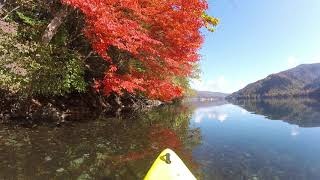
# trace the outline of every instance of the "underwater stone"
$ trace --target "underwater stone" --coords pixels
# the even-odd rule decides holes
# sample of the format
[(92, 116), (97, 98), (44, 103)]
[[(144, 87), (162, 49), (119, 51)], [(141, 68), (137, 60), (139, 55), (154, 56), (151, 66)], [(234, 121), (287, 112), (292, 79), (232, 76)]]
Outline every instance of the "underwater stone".
[(59, 173), (66, 171), (65, 170), (64, 168), (60, 168), (55, 171)]

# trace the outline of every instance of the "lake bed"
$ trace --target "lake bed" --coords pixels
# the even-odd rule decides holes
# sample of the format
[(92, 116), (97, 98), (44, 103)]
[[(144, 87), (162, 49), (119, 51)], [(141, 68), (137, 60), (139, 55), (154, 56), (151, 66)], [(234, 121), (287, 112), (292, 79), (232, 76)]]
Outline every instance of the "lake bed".
[(142, 179), (160, 151), (168, 147), (176, 151), (195, 175), (200, 179), (230, 180), (235, 179), (265, 180), (270, 179), (315, 180), (320, 179), (320, 146), (318, 142), (320, 135), (320, 104), (317, 100), (293, 99), (289, 100), (241, 101), (233, 104), (225, 102), (221, 103), (208, 103), (186, 104), (178, 106), (168, 106), (124, 118), (101, 118), (76, 122), (60, 127), (53, 127), (46, 125), (39, 125), (35, 127), (25, 127), (2, 124), (0, 130), (0, 179), (103, 179), (107, 178), (116, 179)]

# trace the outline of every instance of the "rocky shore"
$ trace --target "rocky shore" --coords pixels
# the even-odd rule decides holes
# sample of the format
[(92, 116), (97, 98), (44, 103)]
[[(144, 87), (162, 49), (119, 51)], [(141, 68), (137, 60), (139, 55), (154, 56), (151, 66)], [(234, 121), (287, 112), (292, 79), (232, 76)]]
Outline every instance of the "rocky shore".
[(101, 115), (108, 116), (120, 116), (135, 112), (150, 110), (150, 109), (164, 104), (163, 102), (155, 100), (149, 100), (145, 98), (128, 94), (122, 97), (117, 96), (113, 94), (113, 95), (106, 97), (95, 92), (91, 91), (84, 93), (80, 93), (68, 94), (64, 96), (46, 97), (25, 97), (1, 90), (0, 93), (0, 121), (3, 123), (10, 123), (15, 122), (25, 124), (32, 124), (48, 122), (58, 125), (68, 122), (96, 118)]

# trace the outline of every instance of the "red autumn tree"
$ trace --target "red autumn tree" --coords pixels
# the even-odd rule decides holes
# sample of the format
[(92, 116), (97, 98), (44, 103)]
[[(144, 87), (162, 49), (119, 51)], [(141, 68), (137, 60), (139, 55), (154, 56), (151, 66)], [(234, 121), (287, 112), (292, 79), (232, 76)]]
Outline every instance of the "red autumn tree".
[(104, 79), (97, 82), (98, 86), (103, 88), (105, 94), (107, 95), (113, 92), (121, 95), (124, 92), (134, 93), (139, 92), (143, 93), (149, 98), (167, 101), (183, 95), (183, 90), (178, 84), (174, 83), (174, 78), (179, 77), (187, 77), (191, 75), (192, 71), (192, 65), (199, 60), (198, 50), (202, 43), (203, 39), (199, 31), (201, 27), (209, 25), (208, 23), (215, 25), (217, 21), (203, 13), (207, 8), (207, 4), (205, 0), (63, 0), (63, 2), (81, 10), (85, 16), (86, 20), (85, 34), (91, 43), (94, 51), (111, 64), (106, 71)]

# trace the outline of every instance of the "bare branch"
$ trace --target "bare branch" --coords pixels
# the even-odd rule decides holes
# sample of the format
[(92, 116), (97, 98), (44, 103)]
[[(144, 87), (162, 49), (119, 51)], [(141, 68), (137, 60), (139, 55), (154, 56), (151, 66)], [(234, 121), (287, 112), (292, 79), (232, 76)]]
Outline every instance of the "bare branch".
[(54, 36), (57, 32), (59, 28), (62, 24), (65, 18), (72, 12), (70, 8), (66, 6), (65, 6), (61, 8), (61, 9), (55, 16), (51, 21), (47, 27), (42, 37), (42, 41), (44, 45), (48, 45)]
[[(18, 6), (16, 7), (7, 13), (2, 19), (3, 20), (4, 20), (13, 12), (20, 8), (20, 6)], [(2, 8), (1, 6), (0, 10)]]

